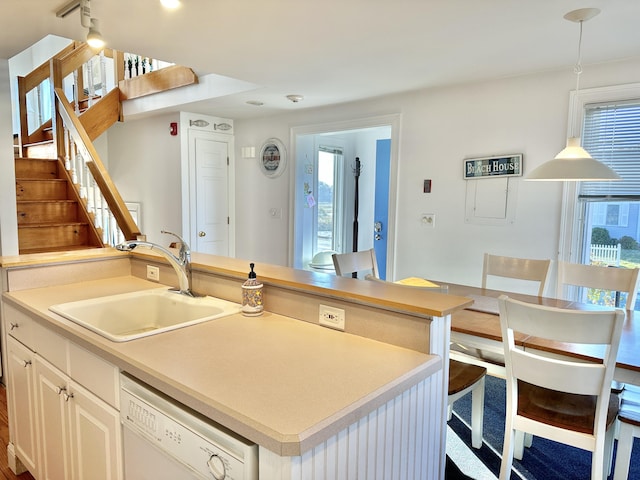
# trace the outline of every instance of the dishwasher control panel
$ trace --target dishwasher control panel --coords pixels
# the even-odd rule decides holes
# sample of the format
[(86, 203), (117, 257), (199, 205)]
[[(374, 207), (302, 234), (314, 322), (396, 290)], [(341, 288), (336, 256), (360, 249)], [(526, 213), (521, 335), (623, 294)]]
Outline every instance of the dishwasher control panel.
[(258, 479), (257, 445), (223, 430), (194, 412), (123, 374), (121, 378), (121, 422), (124, 428), (129, 428), (144, 438), (150, 443), (199, 474), (205, 479), (228, 480), (254, 480)]

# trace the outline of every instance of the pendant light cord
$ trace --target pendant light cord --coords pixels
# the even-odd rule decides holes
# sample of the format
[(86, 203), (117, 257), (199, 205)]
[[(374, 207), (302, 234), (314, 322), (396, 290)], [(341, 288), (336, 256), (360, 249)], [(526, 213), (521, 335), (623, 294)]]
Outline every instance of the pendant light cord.
[(579, 85), (580, 75), (583, 71), (582, 67), (581, 50), (582, 39), (583, 23), (582, 19), (579, 23), (579, 33), (578, 52), (578, 56), (576, 65), (574, 67), (574, 72), (576, 75), (576, 96), (579, 90)]
[[(580, 76), (583, 70), (582, 65), (581, 51), (582, 41), (583, 25), (584, 21), (580, 19), (579, 24), (579, 37), (577, 54), (577, 62), (574, 67), (574, 72), (576, 76), (576, 85), (575, 96), (577, 100), (579, 96)], [(573, 137), (575, 136), (575, 127), (574, 122), (572, 122), (571, 129), (572, 131), (570, 136)]]

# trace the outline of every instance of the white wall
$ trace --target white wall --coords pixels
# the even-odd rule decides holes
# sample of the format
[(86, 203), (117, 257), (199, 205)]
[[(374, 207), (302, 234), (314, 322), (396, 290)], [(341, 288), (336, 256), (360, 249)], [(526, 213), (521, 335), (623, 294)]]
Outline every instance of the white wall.
[(169, 123), (179, 121), (179, 114), (168, 114), (146, 119), (119, 123), (111, 127), (108, 132), (108, 166), (109, 172), (125, 202), (137, 202), (141, 204), (142, 219), (141, 226), (149, 241), (167, 245), (175, 240), (172, 236), (161, 235), (160, 230), (168, 230), (180, 234), (182, 226), (181, 206), (180, 147), (180, 136), (170, 136)]
[(12, 128), (11, 115), (3, 112), (11, 112), (11, 100), (9, 84), (9, 64), (7, 60), (0, 59), (0, 110), (4, 114), (0, 115), (0, 256), (18, 255), (17, 220), (15, 177), (13, 155)]
[[(554, 156), (564, 147), (567, 134), (567, 113), (570, 89), (574, 88), (575, 77), (570, 69), (481, 83), (418, 91), (328, 108), (311, 110), (269, 118), (236, 121), (236, 147), (261, 144), (268, 137), (275, 136), (290, 146), (289, 131), (291, 127), (342, 121), (396, 113), (401, 113), (399, 181), (397, 217), (396, 270), (392, 277), (421, 276), (450, 282), (480, 285), (483, 252), (556, 260), (559, 236), (562, 183), (526, 182), (519, 178), (516, 218), (514, 225), (504, 226), (471, 225), (464, 223), (465, 181), (462, 177), (463, 159), (505, 153), (523, 153), (525, 173)], [(287, 264), (288, 232), (287, 214), (279, 222), (268, 218), (268, 207), (279, 206), (288, 212), (289, 192), (286, 178), (269, 179), (261, 175), (255, 160), (244, 160), (237, 156), (237, 257)], [(640, 62), (636, 60), (586, 67), (581, 79), (583, 88), (638, 82), (640, 78)], [(436, 227), (431, 229), (421, 226), (420, 213), (436, 213)], [(432, 194), (422, 194), (422, 181), (428, 178), (433, 179)], [(290, 158), (286, 175), (292, 171)]]

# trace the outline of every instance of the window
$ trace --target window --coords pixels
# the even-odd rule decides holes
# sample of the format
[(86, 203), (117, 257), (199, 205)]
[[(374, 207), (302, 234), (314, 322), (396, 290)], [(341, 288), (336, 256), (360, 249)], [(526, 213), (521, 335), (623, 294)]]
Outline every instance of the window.
[[(582, 143), (585, 149), (595, 158), (611, 167), (622, 177), (622, 181), (610, 182), (581, 182), (578, 192), (578, 210), (582, 212), (585, 220), (582, 244), (582, 263), (594, 263), (594, 249), (616, 249), (619, 243), (621, 247), (616, 256), (611, 257), (613, 263), (605, 262), (609, 266), (628, 268), (640, 267), (640, 211), (638, 207), (640, 198), (640, 100), (631, 101), (589, 104), (585, 105)], [(625, 298), (617, 298), (613, 293), (592, 289), (580, 293), (583, 301), (611, 306), (617, 303), (625, 307)]]
[(314, 253), (325, 251), (342, 252), (343, 228), (342, 213), (344, 209), (342, 200), (343, 168), (343, 152), (341, 148), (325, 146), (320, 146), (318, 150), (317, 175), (317, 192), (316, 241)]

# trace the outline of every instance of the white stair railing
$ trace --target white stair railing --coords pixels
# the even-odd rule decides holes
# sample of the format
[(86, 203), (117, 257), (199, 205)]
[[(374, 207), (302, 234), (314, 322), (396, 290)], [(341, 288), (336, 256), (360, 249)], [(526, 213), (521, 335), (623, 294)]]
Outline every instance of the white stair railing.
[(65, 127), (65, 165), (75, 186), (79, 193), (81, 200), (85, 202), (87, 210), (93, 218), (94, 227), (102, 232), (102, 240), (104, 244), (113, 246), (125, 240), (124, 236), (118, 225), (114, 216), (109, 208), (105, 199), (101, 192), (99, 187), (87, 165), (88, 160), (80, 153), (84, 150), (77, 145), (69, 131)]

